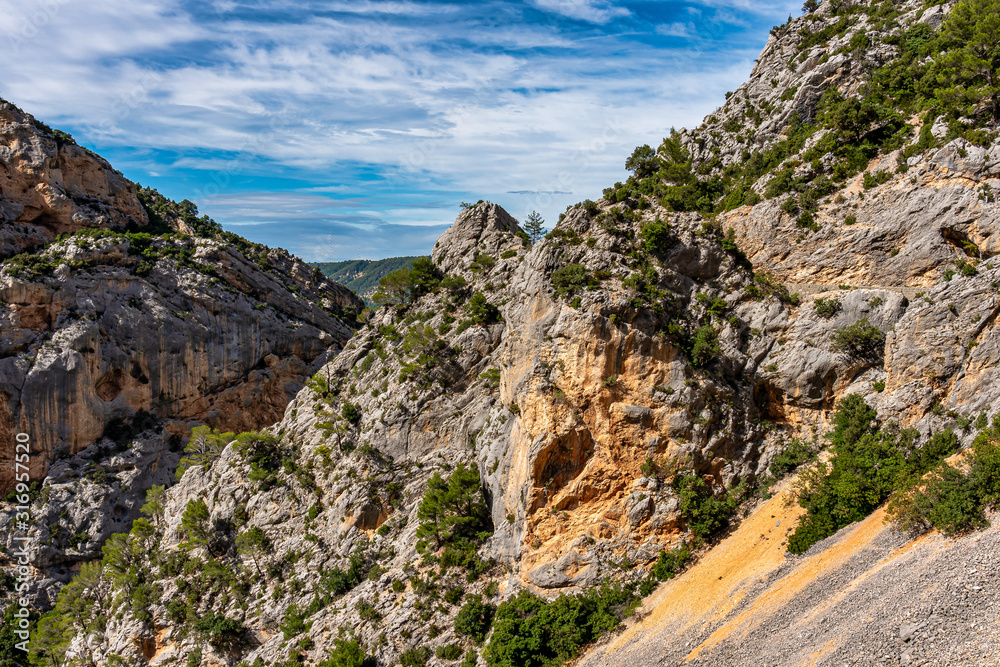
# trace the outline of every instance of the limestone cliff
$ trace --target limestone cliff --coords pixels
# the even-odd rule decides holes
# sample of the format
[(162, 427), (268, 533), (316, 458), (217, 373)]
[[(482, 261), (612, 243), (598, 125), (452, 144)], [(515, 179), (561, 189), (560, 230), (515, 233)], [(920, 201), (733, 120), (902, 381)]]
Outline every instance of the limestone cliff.
[[(356, 296), (285, 252), (251, 244), (225, 233), (190, 235), (191, 224), (166, 212), (178, 208), (127, 181), (103, 160), (6, 103), (0, 101), (0, 204), (3, 264), (0, 268), (0, 440), (0, 493), (11, 489), (14, 433), (28, 433), (32, 441), (31, 477), (44, 481), (52, 515), (44, 524), (36, 566), (66, 576), (65, 563), (94, 557), (109, 534), (127, 528), (151, 483), (171, 481), (183, 437), (199, 422), (236, 432), (262, 427), (277, 421), (305, 378), (349, 340), (362, 304)], [(83, 477), (104, 466), (112, 471), (112, 482), (93, 485), (80, 509), (70, 513), (59, 489), (79, 490)], [(67, 537), (87, 534), (88, 539), (65, 555)], [(127, 464), (105, 460), (111, 452), (130, 460)], [(205, 226), (211, 221), (196, 219), (187, 207), (187, 217)], [(51, 462), (62, 460), (46, 478)]]
[[(100, 664), (319, 663), (351, 637), (381, 664), (443, 664), (474, 644), (454, 626), (464, 594), (497, 603), (528, 589), (551, 597), (612, 581), (633, 589), (662, 550), (694, 539), (693, 488), (705, 502), (754, 504), (748, 489), (766, 489), (774, 458), (799, 437), (820, 444), (840, 397), (860, 393), (885, 422), (916, 429), (915, 443), (948, 426), (962, 447), (971, 444), (973, 416), (997, 413), (998, 395), (1000, 263), (996, 256), (996, 125), (939, 121), (933, 108), (901, 117), (871, 101), (887, 70), (913, 55), (910, 74), (935, 59), (921, 52), (953, 5), (907, 1), (879, 3), (823, 2), (812, 12), (775, 29), (749, 81), (699, 128), (675, 134), (656, 150), (641, 147), (628, 162), (633, 177), (568, 210), (548, 236), (532, 244), (502, 207), (484, 202), (463, 211), (434, 247), (431, 263), (353, 336), (340, 353), (322, 364), (266, 433), (246, 433), (183, 475), (149, 519), (114, 544), (141, 553), (126, 575), (111, 557), (72, 591), (90, 616), (67, 620), (70, 658)], [(773, 501), (704, 558), (691, 580), (705, 587), (701, 616), (668, 616), (676, 624), (645, 627), (655, 649), (660, 631), (712, 643), (691, 656), (667, 641), (673, 658), (761, 665), (782, 650), (781, 642), (725, 643), (757, 600), (795, 596), (820, 574), (841, 571), (810, 566), (868, 558), (874, 537), (881, 556), (906, 543), (904, 535), (866, 523), (850, 527), (796, 561), (764, 542), (783, 542), (788, 528), (749, 535), (768, 517)], [(422, 548), (422, 497), (466, 465), (477, 471), (491, 525), (474, 555)], [(132, 260), (130, 239), (96, 238), (90, 250), (65, 240), (44, 251), (49, 263), (98, 249), (124, 277)], [(849, 590), (818, 586), (819, 608), (803, 607), (811, 636), (821, 637), (818, 612), (838, 614), (847, 633), (852, 609), (866, 609)], [(44, 508), (52, 517), (82, 481), (79, 458), (52, 468)], [(193, 259), (161, 259), (148, 275), (169, 263), (174, 282), (204, 253), (224, 251), (212, 241), (182, 240)], [(141, 446), (110, 458), (117, 472), (149, 465)], [(122, 366), (106, 395), (123, 403), (136, 387)], [(816, 665), (854, 656), (806, 641)], [(190, 309), (193, 323), (224, 317), (219, 308)], [(712, 584), (712, 562), (737, 571), (732, 580)], [(931, 583), (898, 577), (926, 599), (934, 597)], [(204, 415), (221, 398), (180, 401)], [(88, 371), (97, 392), (111, 366)], [(852, 120), (865, 104), (878, 106), (861, 126)], [(270, 310), (232, 324), (262, 326)], [(746, 607), (720, 600), (733, 591), (746, 596)], [(936, 538), (919, 549), (963, 548)], [(786, 574), (796, 586), (767, 588)], [(773, 578), (750, 590), (755, 575)], [(118, 325), (114, 337), (136, 336)]]

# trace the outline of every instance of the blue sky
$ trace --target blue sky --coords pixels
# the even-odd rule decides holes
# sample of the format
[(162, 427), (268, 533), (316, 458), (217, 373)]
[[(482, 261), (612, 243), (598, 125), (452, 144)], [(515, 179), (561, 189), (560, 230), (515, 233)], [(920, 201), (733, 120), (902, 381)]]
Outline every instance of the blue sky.
[(637, 144), (656, 144), (673, 127), (693, 127), (747, 77), (771, 27), (800, 12), (801, 1), (763, 3), (740, 0), (661, 1), (559, 0), (448, 2), (429, 0), (201, 0), (197, 2), (156, 0), (0, 0), (0, 39), (6, 62), (0, 73), (0, 95), (105, 156), (128, 177), (176, 199), (190, 199), (226, 227), (254, 241), (282, 247), (312, 261), (425, 254), (458, 213), (460, 201), (494, 200), (520, 219), (537, 209), (551, 225), (568, 204), (599, 196), (603, 188), (625, 177), (623, 162)]

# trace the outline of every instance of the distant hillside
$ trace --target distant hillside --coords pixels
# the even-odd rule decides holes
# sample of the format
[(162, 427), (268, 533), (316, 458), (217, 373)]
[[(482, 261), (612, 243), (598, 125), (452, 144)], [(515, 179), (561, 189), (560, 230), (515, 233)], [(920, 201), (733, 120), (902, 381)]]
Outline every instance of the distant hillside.
[(380, 279), (386, 275), (401, 268), (410, 267), (417, 256), (387, 258), (380, 260), (353, 260), (338, 262), (312, 263), (326, 276), (339, 283), (343, 284), (365, 300), (369, 301)]

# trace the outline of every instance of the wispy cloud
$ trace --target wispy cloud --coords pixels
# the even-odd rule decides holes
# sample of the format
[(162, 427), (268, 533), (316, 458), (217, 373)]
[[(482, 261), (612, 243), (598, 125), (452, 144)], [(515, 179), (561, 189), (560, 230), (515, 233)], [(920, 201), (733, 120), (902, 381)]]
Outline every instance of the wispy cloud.
[[(492, 199), (522, 217), (534, 208), (553, 221), (568, 203), (599, 196), (602, 188), (624, 177), (623, 161), (637, 143), (655, 143), (674, 126), (694, 125), (744, 79), (765, 40), (773, 17), (800, 3), (767, 5), (729, 0), (642, 2), (570, 0), (455, 2), (309, 0), (205, 1), (183, 0), (52, 0), (41, 5), (0, 0), (0, 41), (15, 64), (0, 71), (0, 94), (106, 155), (129, 176), (175, 197), (196, 200), (204, 211), (253, 238), (291, 238), (288, 229), (309, 229), (300, 238), (316, 240), (316, 225), (326, 225), (340, 234), (365, 232), (374, 255), (410, 254), (424, 232), (396, 236), (376, 231), (405, 227), (432, 231), (451, 221), (461, 200)], [(332, 251), (325, 241), (313, 252), (304, 241), (294, 243), (306, 257)]]
[(532, 0), (534, 5), (544, 10), (559, 14), (571, 18), (598, 24), (606, 23), (614, 18), (630, 15), (630, 11), (623, 7), (616, 6), (611, 2), (600, 0)]

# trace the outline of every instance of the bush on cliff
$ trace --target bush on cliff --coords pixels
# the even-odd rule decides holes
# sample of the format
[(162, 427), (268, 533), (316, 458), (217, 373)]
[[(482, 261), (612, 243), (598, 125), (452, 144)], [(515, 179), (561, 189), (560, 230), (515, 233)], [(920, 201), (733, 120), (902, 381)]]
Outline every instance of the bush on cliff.
[(921, 447), (915, 430), (899, 430), (891, 426), (880, 426), (876, 414), (859, 395), (853, 394), (843, 398), (838, 405), (835, 417), (835, 427), (830, 437), (834, 456), (829, 464), (821, 464), (802, 473), (799, 483), (799, 503), (808, 511), (789, 538), (788, 551), (799, 555), (817, 542), (851, 523), (864, 519), (889, 498), (894, 491), (906, 488), (915, 476), (919, 477), (957, 449), (958, 440), (950, 430), (936, 434)]

